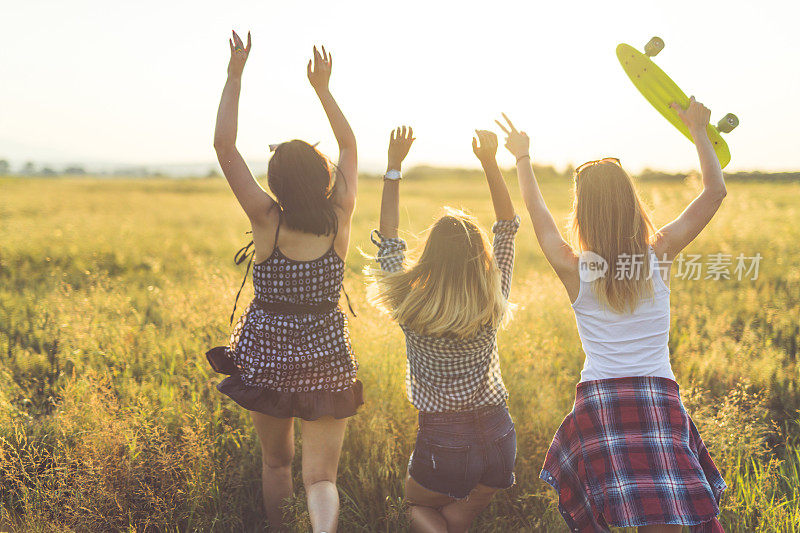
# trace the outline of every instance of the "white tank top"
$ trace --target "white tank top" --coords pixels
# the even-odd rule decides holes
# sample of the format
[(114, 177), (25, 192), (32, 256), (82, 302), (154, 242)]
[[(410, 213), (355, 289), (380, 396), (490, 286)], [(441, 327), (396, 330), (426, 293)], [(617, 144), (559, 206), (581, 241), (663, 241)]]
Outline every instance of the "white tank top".
[[(599, 302), (589, 282), (581, 280), (578, 297), (572, 305), (575, 315), (579, 334), (585, 354), (585, 363), (581, 375), (581, 382), (602, 379), (641, 376), (651, 376), (675, 379), (670, 363), (668, 346), (670, 322), (670, 292), (657, 268), (651, 277), (654, 295), (642, 300), (632, 313), (620, 314)], [(655, 254), (651, 249), (650, 254), (651, 265), (658, 264)]]

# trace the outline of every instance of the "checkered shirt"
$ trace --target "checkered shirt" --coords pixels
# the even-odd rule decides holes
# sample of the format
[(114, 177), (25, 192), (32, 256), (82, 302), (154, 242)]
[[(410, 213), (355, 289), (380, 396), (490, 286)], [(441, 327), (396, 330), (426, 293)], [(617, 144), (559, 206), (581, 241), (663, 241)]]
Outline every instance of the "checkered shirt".
[[(406, 338), (407, 357), (406, 388), (409, 399), (418, 410), (429, 412), (446, 412), (472, 410), (479, 407), (504, 404), (509, 395), (502, 380), (496, 338), (497, 330), (487, 324), (473, 337), (465, 339), (428, 336), (414, 332), (400, 324)], [(514, 239), (521, 220), (516, 216), (513, 220), (497, 221), (493, 226), (493, 254), (501, 275), (502, 292), (508, 299), (511, 283), (514, 259)], [(376, 259), (384, 272), (397, 272), (403, 268), (406, 245), (404, 240), (397, 238), (386, 239), (375, 230), (372, 239), (379, 249)]]
[(692, 533), (724, 533), (717, 516), (721, 497), (726, 485), (682, 403), (676, 381), (661, 377), (642, 376), (586, 381), (578, 384), (573, 411), (565, 419), (553, 438), (540, 477), (559, 493), (559, 510), (572, 532), (608, 532), (610, 527), (634, 527), (658, 524), (680, 524), (689, 526)]

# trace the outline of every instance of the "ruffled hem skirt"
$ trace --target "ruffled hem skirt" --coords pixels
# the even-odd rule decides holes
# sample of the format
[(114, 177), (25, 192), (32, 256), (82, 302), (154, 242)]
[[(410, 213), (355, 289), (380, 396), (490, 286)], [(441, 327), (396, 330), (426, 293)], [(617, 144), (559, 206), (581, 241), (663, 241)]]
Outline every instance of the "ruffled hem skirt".
[(349, 388), (339, 391), (320, 390), (303, 392), (286, 392), (247, 384), (222, 346), (208, 351), (207, 356), (213, 369), (217, 372), (230, 375), (216, 386), (218, 390), (246, 409), (279, 418), (300, 418), (304, 420), (312, 421), (326, 416), (341, 419), (353, 416), (364, 402), (362, 383), (356, 379)]
[(244, 382), (239, 374), (235, 374), (222, 381), (217, 387), (219, 391), (228, 396), (241, 406), (249, 410), (258, 412), (279, 418), (290, 418), (295, 417), (311, 421), (326, 416), (331, 416), (337, 419), (347, 418), (355, 415), (358, 409), (363, 403), (363, 389), (360, 381), (356, 380), (350, 388), (340, 391), (283, 392), (249, 385)]

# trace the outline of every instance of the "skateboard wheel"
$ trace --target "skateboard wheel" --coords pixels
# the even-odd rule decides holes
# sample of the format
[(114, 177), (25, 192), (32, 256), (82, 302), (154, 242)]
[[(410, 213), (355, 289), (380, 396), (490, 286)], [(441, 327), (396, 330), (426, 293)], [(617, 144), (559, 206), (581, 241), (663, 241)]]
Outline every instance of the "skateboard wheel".
[(737, 117), (733, 113), (728, 113), (717, 123), (717, 128), (720, 132), (727, 133), (731, 132), (735, 128), (739, 125), (739, 121)]
[(659, 37), (655, 36), (644, 46), (645, 54), (649, 57), (654, 57), (663, 49), (665, 45), (663, 40)]

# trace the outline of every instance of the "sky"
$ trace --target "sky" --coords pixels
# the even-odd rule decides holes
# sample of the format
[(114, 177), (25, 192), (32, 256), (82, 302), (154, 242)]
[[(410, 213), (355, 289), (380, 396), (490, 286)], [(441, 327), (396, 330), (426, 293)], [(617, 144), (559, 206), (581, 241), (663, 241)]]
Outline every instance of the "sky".
[[(304, 74), (313, 44), (325, 44), (334, 56), (331, 90), (356, 132), (361, 169), (371, 171), (383, 169), (390, 128), (402, 124), (413, 125), (417, 139), (405, 165), (478, 166), (469, 146), (474, 128), (497, 129), (493, 122), (503, 110), (530, 136), (533, 161), (561, 168), (605, 156), (617, 156), (631, 172), (647, 168), (684, 172), (698, 167), (693, 146), (646, 102), (623, 72), (614, 52), (621, 41), (641, 49), (654, 34), (664, 38), (667, 47), (654, 60), (686, 91), (711, 108), (713, 124), (729, 111), (738, 116), (742, 124), (727, 137), (733, 158), (726, 170), (800, 170), (800, 144), (796, 130), (800, 122), (800, 41), (796, 38), (800, 1), (557, 2), (513, 1), (472, 2), (286, 1), (189, 2), (140, 0), (136, 2), (0, 0), (0, 156), (17, 165), (26, 160), (144, 165), (214, 163), (213, 128), (220, 93), (225, 81), (230, 30), (252, 31), (253, 47), (243, 78), (237, 145), (256, 173), (265, 172), (269, 144), (297, 138), (320, 143), (320, 149), (335, 158), (336, 145), (320, 105)], [(513, 157), (500, 146), (500, 165), (513, 166)]]

